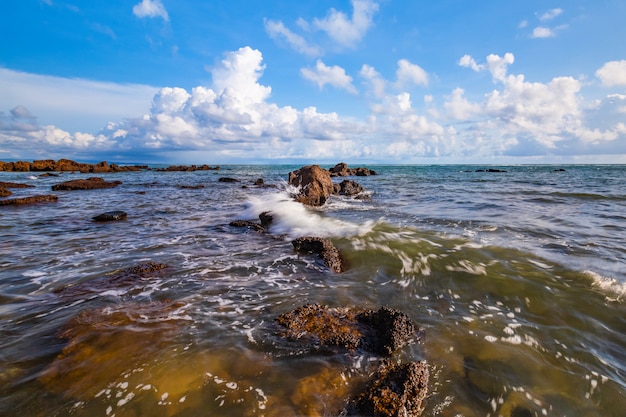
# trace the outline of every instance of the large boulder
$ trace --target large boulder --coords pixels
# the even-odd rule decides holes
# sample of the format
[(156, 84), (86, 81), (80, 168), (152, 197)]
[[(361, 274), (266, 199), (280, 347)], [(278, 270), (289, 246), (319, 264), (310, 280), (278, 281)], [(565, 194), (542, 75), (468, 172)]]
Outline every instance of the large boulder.
[(405, 364), (395, 364), (387, 360), (378, 370), (365, 390), (353, 399), (347, 407), (345, 415), (352, 416), (399, 417), (412, 417), (419, 416), (424, 408), (422, 404), (428, 392), (428, 385), (429, 373), (427, 364), (423, 362), (412, 362)]
[(334, 193), (339, 195), (352, 196), (358, 195), (364, 191), (364, 189), (361, 185), (356, 182), (352, 180), (344, 180), (340, 183), (334, 184)]
[(49, 160), (34, 160), (31, 165), (30, 170), (33, 171), (55, 171), (56, 169), (56, 162), (53, 160), (47, 159)]
[(123, 182), (117, 181), (108, 182), (101, 178), (97, 177), (91, 177), (87, 179), (79, 179), (67, 181), (52, 186), (52, 191), (79, 190), (86, 190), (95, 189), (112, 188), (116, 187)]
[(299, 193), (296, 197), (296, 200), (306, 205), (313, 206), (320, 206), (324, 205), (330, 195), (333, 193), (334, 189), (329, 171), (323, 169), (317, 165), (305, 166), (295, 171), (289, 173), (288, 182), (291, 185), (300, 189)]

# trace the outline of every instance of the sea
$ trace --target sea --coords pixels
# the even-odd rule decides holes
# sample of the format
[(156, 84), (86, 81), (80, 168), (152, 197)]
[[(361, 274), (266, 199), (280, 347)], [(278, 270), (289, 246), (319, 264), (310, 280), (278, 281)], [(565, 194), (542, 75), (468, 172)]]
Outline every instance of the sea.
[[(175, 416), (339, 416), (349, 400), (362, 390), (383, 359), (363, 351), (300, 351), (276, 335), (276, 317), (301, 306), (316, 303), (334, 308), (392, 308), (406, 313), (419, 329), (419, 342), (403, 347), (389, 359), (396, 363), (426, 361), (431, 376), (422, 416), (513, 417), (547, 416), (626, 417), (626, 165), (535, 165), (483, 166), (477, 165), (367, 166), (379, 175), (343, 178), (357, 181), (366, 190), (356, 197), (332, 196), (322, 208), (305, 207), (291, 198), (297, 191), (287, 184), (288, 174), (302, 165), (229, 165), (213, 171), (165, 172), (154, 170), (100, 174), (63, 173), (57, 177), (31, 172), (0, 172), (0, 181), (21, 182), (35, 187), (12, 190), (15, 197), (54, 193), (58, 202), (0, 207), (0, 416)], [(295, 253), (291, 240), (305, 236), (328, 237), (339, 250), (347, 268), (343, 273), (332, 272), (317, 256)], [(123, 183), (116, 188), (82, 191), (52, 191), (50, 187), (63, 181), (94, 176)], [(229, 225), (234, 220), (258, 221), (261, 212), (270, 212), (274, 221), (266, 232)], [(118, 209), (128, 214), (122, 221), (95, 222), (93, 216)]]

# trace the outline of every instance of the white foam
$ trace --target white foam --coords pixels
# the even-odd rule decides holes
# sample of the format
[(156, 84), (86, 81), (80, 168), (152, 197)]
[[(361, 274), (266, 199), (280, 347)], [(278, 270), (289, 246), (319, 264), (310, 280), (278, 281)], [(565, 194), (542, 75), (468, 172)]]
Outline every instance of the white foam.
[(585, 274), (590, 277), (593, 281), (593, 287), (598, 288), (608, 295), (607, 298), (610, 301), (615, 301), (622, 302), (626, 297), (626, 282), (620, 282), (614, 278), (606, 277), (591, 271), (584, 271)]
[(357, 224), (324, 216), (298, 202), (294, 201), (288, 190), (250, 198), (247, 203), (247, 207), (241, 215), (247, 219), (258, 219), (259, 214), (263, 212), (270, 212), (273, 218), (270, 232), (275, 234), (286, 235), (290, 238), (306, 236), (329, 237), (346, 237), (363, 235), (371, 231), (375, 224), (373, 221)]

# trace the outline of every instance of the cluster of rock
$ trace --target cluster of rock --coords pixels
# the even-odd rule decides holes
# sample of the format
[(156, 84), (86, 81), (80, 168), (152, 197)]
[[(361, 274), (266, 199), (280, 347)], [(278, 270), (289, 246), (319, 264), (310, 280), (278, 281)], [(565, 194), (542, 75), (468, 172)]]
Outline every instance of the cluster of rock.
[(218, 166), (214, 166), (212, 167), (205, 164), (200, 166), (192, 165), (189, 166), (185, 165), (173, 165), (166, 168), (158, 168), (154, 170), (162, 172), (182, 172), (182, 171), (186, 172), (201, 171), (218, 170), (221, 168)]
[(146, 166), (122, 166), (104, 161), (94, 164), (81, 163), (66, 159), (61, 159), (57, 161), (49, 159), (50, 160), (37, 160), (30, 162), (26, 161), (8, 162), (4, 162), (0, 161), (0, 171), (21, 172), (27, 172), (31, 171), (36, 172), (70, 172), (93, 173), (123, 172), (130, 171), (139, 171), (146, 168)]
[(375, 171), (370, 170), (366, 168), (360, 168), (348, 169), (346, 163), (341, 163), (328, 170), (324, 169), (317, 165), (305, 166), (289, 173), (288, 180), (289, 184), (299, 189), (299, 193), (295, 197), (296, 200), (306, 205), (313, 206), (323, 206), (331, 195), (336, 194), (348, 196), (356, 196), (364, 191), (363, 187), (359, 184), (352, 180), (345, 180), (340, 183), (333, 183), (331, 177), (354, 175), (366, 176), (371, 175), (377, 175)]

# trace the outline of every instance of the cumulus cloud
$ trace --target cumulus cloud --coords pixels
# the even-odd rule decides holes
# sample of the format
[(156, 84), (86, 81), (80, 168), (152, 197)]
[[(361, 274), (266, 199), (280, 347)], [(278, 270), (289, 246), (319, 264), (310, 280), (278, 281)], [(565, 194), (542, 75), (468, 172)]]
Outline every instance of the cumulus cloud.
[(133, 14), (139, 18), (146, 18), (144, 17), (154, 18), (159, 17), (166, 21), (169, 21), (169, 17), (168, 13), (163, 5), (160, 0), (142, 0), (141, 3), (136, 4), (133, 8)]
[(313, 25), (327, 33), (328, 36), (338, 44), (345, 47), (354, 47), (365, 35), (372, 24), (373, 15), (378, 11), (379, 6), (375, 1), (369, 0), (352, 0), (353, 10), (352, 18), (349, 18), (342, 12), (332, 8), (324, 19), (314, 19)]
[[(332, 42), (329, 49), (340, 50), (347, 48), (353, 48), (361, 41), (373, 24), (373, 18), (380, 7), (375, 0), (352, 0), (353, 12), (350, 18), (344, 12), (331, 8), (325, 18), (314, 18), (311, 23), (302, 18), (297, 19), (297, 25), (301, 30), (310, 34), (317, 31), (325, 33)], [(284, 40), (294, 50), (307, 56), (319, 56), (324, 54), (323, 48), (319, 44), (323, 42), (319, 38), (316, 43), (307, 41), (304, 37), (287, 28), (282, 21), (277, 21), (266, 19), (265, 24), (266, 31), (273, 40)]]
[(531, 35), (532, 38), (548, 38), (556, 36), (556, 34), (554, 30), (550, 28), (540, 26), (534, 28)]
[(626, 60), (619, 61), (611, 61), (604, 64), (601, 68), (597, 70), (595, 74), (601, 81), (604, 86), (626, 86)]
[(400, 88), (405, 88), (411, 85), (419, 85), (428, 86), (429, 78), (427, 72), (418, 65), (412, 63), (405, 59), (398, 60), (398, 68), (396, 73), (397, 79), (397, 83)]
[(314, 69), (306, 68), (301, 69), (301, 73), (303, 77), (317, 84), (320, 89), (326, 85), (330, 85), (336, 88), (345, 90), (352, 94), (357, 94), (358, 92), (352, 83), (352, 77), (348, 76), (343, 68), (336, 66), (326, 66), (321, 60), (317, 60), (316, 65)]

